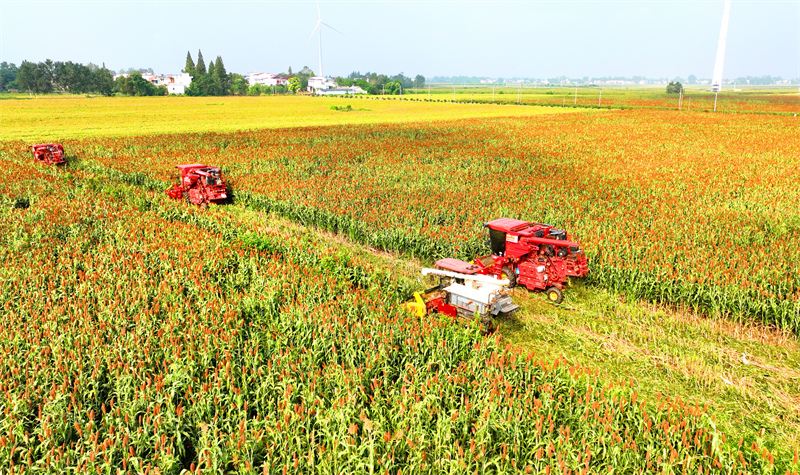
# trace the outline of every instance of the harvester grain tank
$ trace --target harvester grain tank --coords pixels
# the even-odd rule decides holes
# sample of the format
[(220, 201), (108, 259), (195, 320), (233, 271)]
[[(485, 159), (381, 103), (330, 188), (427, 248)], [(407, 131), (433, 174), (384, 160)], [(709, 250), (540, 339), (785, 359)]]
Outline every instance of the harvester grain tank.
[(210, 203), (221, 203), (228, 199), (229, 191), (225, 182), (220, 168), (196, 163), (175, 166), (181, 173), (181, 180), (165, 191), (173, 199), (183, 199), (188, 203), (206, 206)]

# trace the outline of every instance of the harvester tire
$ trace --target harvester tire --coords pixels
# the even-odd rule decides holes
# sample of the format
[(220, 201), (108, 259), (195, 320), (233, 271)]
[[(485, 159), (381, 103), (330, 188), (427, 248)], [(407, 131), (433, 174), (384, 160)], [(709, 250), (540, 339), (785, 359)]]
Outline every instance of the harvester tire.
[(509, 288), (512, 288), (516, 286), (517, 276), (513, 269), (507, 266), (502, 268), (501, 274), (502, 278), (509, 280)]
[(559, 304), (563, 302), (564, 298), (562, 290), (557, 287), (550, 287), (545, 291), (548, 301), (555, 304)]
[(189, 193), (187, 192), (183, 192), (182, 195), (182, 197), (186, 204), (190, 204), (191, 202), (190, 203)]

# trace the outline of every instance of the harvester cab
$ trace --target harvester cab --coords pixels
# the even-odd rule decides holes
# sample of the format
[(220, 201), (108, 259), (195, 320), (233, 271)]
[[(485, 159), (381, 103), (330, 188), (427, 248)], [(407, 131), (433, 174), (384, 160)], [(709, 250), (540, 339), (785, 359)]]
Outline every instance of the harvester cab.
[(225, 201), (229, 197), (229, 192), (223, 178), (220, 168), (216, 167), (207, 166), (203, 164), (196, 163), (175, 166), (181, 173), (180, 182), (172, 185), (173, 186), (165, 191), (170, 197), (177, 199), (183, 199), (188, 203), (207, 206), (210, 203), (220, 203)]
[(33, 154), (35, 160), (48, 165), (60, 165), (65, 163), (63, 145), (56, 143), (49, 143), (47, 144), (42, 144), (32, 145), (30, 148)]
[(423, 275), (435, 275), (440, 277), (440, 284), (421, 293), (414, 293), (414, 300), (405, 305), (419, 316), (435, 313), (468, 320), (479, 320), (485, 333), (489, 333), (495, 330), (492, 318), (509, 314), (519, 309), (514, 303), (506, 290), (510, 282), (487, 275), (478, 274), (479, 267), (456, 259), (444, 259), (436, 262), (437, 269), (426, 268), (421, 270)]
[(474, 259), (474, 264), (479, 267), (478, 273), (507, 279), (511, 282), (510, 286), (521, 285), (531, 290), (545, 290), (548, 299), (555, 303), (563, 302), (563, 289), (567, 282), (567, 277), (584, 277), (588, 271), (588, 261), (578, 242), (572, 241), (567, 233), (548, 224), (534, 223), (508, 218), (501, 218), (484, 224), (485, 228), (488, 232), (487, 244), (492, 254)]

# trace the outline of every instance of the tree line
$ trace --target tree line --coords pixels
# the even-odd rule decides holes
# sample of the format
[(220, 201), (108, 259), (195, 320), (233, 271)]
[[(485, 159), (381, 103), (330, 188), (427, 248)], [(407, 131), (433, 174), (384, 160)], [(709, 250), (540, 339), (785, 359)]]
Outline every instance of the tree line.
[[(104, 67), (90, 63), (86, 65), (69, 61), (63, 62), (48, 60), (37, 63), (24, 61), (18, 68), (14, 63), (0, 62), (0, 89), (15, 89), (36, 94), (45, 94), (55, 92), (80, 94), (93, 93), (109, 96), (116, 94), (135, 96), (153, 96), (168, 95), (166, 86), (157, 86), (143, 78), (142, 73), (151, 71), (145, 69), (127, 69), (128, 76), (119, 76), (114, 80), (114, 72)], [(295, 93), (307, 90), (309, 78), (316, 75), (307, 65), (295, 74), (290, 66), (287, 72), (281, 72), (279, 76), (291, 76), (288, 86), (249, 85), (246, 77), (235, 73), (228, 73), (220, 55), (206, 65), (202, 51), (198, 51), (196, 64), (188, 51), (183, 72), (192, 76), (192, 83), (184, 89), (187, 96), (256, 95), (274, 93)], [(342, 87), (359, 86), (371, 95), (395, 95), (425, 86), (425, 76), (419, 75), (413, 78), (405, 76), (402, 72), (393, 76), (371, 72), (365, 74), (355, 71), (346, 77), (337, 77), (333, 80)]]
[(35, 63), (24, 60), (18, 68), (14, 63), (1, 62), (0, 67), (0, 87), (8, 89), (16, 89), (37, 94), (56, 92), (81, 94), (86, 93), (96, 93), (108, 96), (114, 94), (114, 84), (112, 72), (104, 66), (98, 66), (92, 63), (85, 65), (69, 61), (65, 62), (48, 60), (41, 62)]
[(186, 63), (183, 72), (188, 74), (193, 78), (191, 84), (186, 89), (185, 94), (189, 96), (221, 96), (233, 94), (231, 75), (227, 73), (221, 56), (217, 56), (215, 61), (210, 61), (207, 68), (201, 51), (199, 49), (197, 63), (195, 63), (192, 58), (191, 53), (187, 51)]
[(381, 94), (398, 95), (404, 91), (408, 91), (415, 88), (421, 88), (425, 86), (425, 77), (421, 75), (416, 75), (415, 79), (405, 76), (403, 72), (393, 76), (386, 75), (373, 72), (368, 72), (362, 75), (360, 72), (354, 71), (345, 78), (339, 77), (335, 78), (335, 82), (341, 86), (358, 86), (365, 90), (368, 94), (377, 95)]

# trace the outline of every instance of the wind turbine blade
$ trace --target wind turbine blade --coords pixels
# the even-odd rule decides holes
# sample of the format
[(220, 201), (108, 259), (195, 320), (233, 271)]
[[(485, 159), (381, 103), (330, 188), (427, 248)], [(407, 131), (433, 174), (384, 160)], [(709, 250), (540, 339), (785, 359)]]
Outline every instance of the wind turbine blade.
[(331, 29), (341, 34), (346, 36), (346, 35), (328, 24), (323, 22), (320, 23), (325, 26), (326, 26)]
[(318, 21), (314, 28), (313, 28), (311, 33), (307, 42), (307, 45), (310, 44), (311, 38), (312, 40), (314, 33), (318, 30), (316, 29), (320, 28), (321, 22)]

